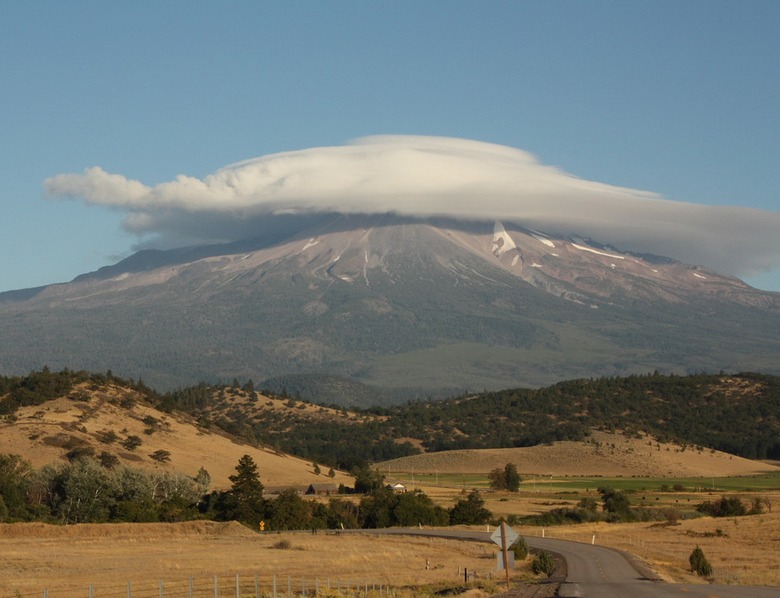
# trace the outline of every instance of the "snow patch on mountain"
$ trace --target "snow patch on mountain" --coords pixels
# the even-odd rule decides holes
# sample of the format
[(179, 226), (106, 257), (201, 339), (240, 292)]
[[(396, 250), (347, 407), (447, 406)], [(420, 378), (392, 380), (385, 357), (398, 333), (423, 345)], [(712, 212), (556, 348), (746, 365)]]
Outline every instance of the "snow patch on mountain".
[(532, 230), (528, 229), (532, 237), (541, 242), (545, 245), (555, 249), (555, 244), (548, 238), (543, 235), (537, 231)]
[(591, 253), (607, 257), (614, 259), (624, 260), (626, 256), (622, 256), (608, 253), (575, 243), (572, 243), (572, 247), (581, 251), (591, 252)]
[(494, 225), (494, 230), (492, 246), (491, 252), (498, 257), (507, 252), (517, 247), (515, 243), (505, 229), (502, 223), (497, 220)]

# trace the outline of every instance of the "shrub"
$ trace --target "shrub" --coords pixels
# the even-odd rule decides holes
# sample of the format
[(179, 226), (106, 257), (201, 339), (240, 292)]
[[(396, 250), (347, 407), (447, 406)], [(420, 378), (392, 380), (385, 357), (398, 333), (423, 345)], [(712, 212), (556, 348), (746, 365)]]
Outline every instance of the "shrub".
[(521, 535), (511, 548), (514, 554), (516, 561), (522, 561), (526, 559), (529, 553), (529, 548), (527, 543)]
[(549, 577), (555, 571), (555, 563), (551, 554), (543, 550), (536, 555), (536, 556), (532, 562), (531, 567), (534, 574), (544, 574)]
[(689, 560), (691, 571), (702, 577), (708, 577), (712, 575), (712, 568), (706, 557), (700, 547), (698, 545), (690, 555)]
[(668, 525), (678, 525), (681, 518), (682, 518), (682, 514), (677, 508), (669, 508), (663, 509), (662, 513)]
[(746, 507), (738, 497), (732, 497), (728, 498), (724, 496), (718, 501), (714, 502), (706, 501), (696, 506), (696, 511), (713, 517), (720, 517), (743, 516), (748, 512)]
[(113, 430), (109, 430), (101, 433), (98, 437), (99, 441), (105, 444), (111, 444), (117, 441), (119, 437)]
[(135, 435), (129, 436), (121, 443), (123, 447), (129, 450), (133, 450), (141, 446), (142, 442), (141, 438)]
[(166, 462), (170, 461), (171, 454), (168, 450), (160, 449), (150, 454), (151, 458), (159, 462)]
[(272, 548), (285, 550), (291, 548), (291, 543), (288, 539), (283, 539), (276, 542), (272, 545)]
[(94, 456), (95, 452), (94, 448), (90, 446), (86, 445), (82, 445), (74, 448), (67, 452), (65, 456), (68, 460), (72, 462), (80, 459)]
[(107, 469), (111, 469), (120, 463), (118, 457), (106, 451), (102, 451), (98, 457), (98, 460), (103, 467)]

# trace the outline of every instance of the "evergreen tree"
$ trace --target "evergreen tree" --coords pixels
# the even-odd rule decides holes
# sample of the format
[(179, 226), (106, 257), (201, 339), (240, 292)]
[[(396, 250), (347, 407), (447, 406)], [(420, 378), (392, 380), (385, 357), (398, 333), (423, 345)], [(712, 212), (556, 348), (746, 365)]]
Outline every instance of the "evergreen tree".
[(691, 571), (702, 577), (708, 577), (712, 575), (713, 571), (711, 566), (703, 552), (699, 546), (697, 546), (690, 555), (689, 560)]
[(493, 514), (484, 507), (484, 501), (477, 490), (472, 490), (466, 499), (462, 499), (456, 502), (454, 506), (450, 509), (450, 524), (455, 525), (462, 524), (466, 525), (483, 524), (488, 523)]
[(228, 476), (232, 484), (225, 505), (231, 517), (239, 521), (256, 526), (265, 515), (266, 503), (263, 497), (263, 485), (260, 480), (257, 465), (250, 455), (246, 454), (240, 458), (236, 468), (236, 474)]

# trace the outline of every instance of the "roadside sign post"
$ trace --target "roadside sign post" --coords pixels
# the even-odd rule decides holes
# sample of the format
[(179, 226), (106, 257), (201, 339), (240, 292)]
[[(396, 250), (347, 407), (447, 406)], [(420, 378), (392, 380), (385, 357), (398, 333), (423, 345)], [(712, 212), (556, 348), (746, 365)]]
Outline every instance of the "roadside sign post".
[(503, 567), (505, 571), (506, 579), (506, 586), (508, 591), (510, 587), (509, 578), (509, 573), (510, 561), (508, 551), (509, 547), (516, 542), (519, 536), (515, 530), (508, 526), (505, 521), (502, 521), (500, 526), (491, 536), (491, 540), (501, 548), (503, 560)]

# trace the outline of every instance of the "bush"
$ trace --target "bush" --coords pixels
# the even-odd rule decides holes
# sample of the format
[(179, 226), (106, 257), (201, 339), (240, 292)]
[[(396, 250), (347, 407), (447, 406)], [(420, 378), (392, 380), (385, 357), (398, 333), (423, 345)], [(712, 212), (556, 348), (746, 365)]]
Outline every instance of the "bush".
[(171, 457), (171, 452), (163, 449), (160, 449), (150, 454), (151, 458), (159, 462), (169, 462)]
[(107, 469), (111, 469), (119, 464), (119, 460), (118, 457), (106, 451), (102, 451), (98, 457), (98, 461), (100, 462), (101, 466)]
[(113, 430), (108, 430), (100, 434), (98, 438), (101, 443), (107, 444), (111, 444), (117, 441), (119, 437)]
[(531, 567), (534, 574), (544, 574), (549, 577), (555, 571), (555, 563), (551, 554), (543, 550), (536, 555), (536, 556), (532, 562)]
[(82, 445), (74, 448), (67, 452), (65, 456), (68, 460), (72, 462), (81, 459), (94, 456), (96, 450), (92, 447), (87, 445)]
[(682, 513), (678, 509), (669, 507), (662, 510), (662, 513), (668, 525), (678, 525), (680, 520), (682, 517)]
[(143, 442), (140, 437), (134, 435), (129, 436), (121, 443), (124, 448), (131, 451), (140, 446)]
[(699, 504), (696, 508), (697, 512), (714, 517), (721, 517), (744, 516), (748, 512), (746, 507), (738, 497), (732, 497), (728, 498), (724, 496), (718, 501), (714, 502), (707, 501)]
[(712, 575), (713, 571), (711, 566), (703, 552), (699, 546), (697, 546), (690, 555), (689, 560), (691, 571), (702, 577), (708, 577)]
[(529, 553), (529, 548), (527, 543), (522, 536), (512, 545), (511, 550), (513, 551), (514, 555), (516, 561), (522, 561), (526, 559)]

